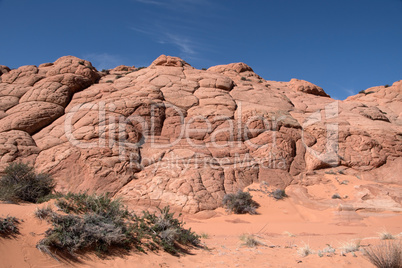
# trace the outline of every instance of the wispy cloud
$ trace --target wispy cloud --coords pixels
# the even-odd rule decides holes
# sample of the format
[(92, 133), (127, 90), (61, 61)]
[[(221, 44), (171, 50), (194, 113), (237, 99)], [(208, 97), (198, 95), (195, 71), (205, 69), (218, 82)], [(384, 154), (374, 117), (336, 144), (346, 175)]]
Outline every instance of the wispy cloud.
[(119, 56), (106, 53), (92, 53), (83, 55), (84, 59), (89, 61), (99, 70), (106, 69), (110, 69), (123, 64), (123, 60)]
[(188, 36), (184, 34), (180, 33), (174, 33), (162, 27), (145, 28), (133, 27), (131, 29), (142, 34), (147, 35), (152, 38), (157, 42), (161, 44), (169, 44), (174, 46), (179, 49), (181, 56), (187, 58), (191, 58), (198, 53), (199, 47), (198, 43), (194, 41)]
[[(155, 43), (163, 44), (177, 48), (179, 56), (188, 59), (196, 59), (209, 46), (204, 37), (210, 32), (205, 32), (204, 24), (200, 25), (200, 21), (204, 21), (204, 17), (207, 12), (201, 12), (201, 10), (216, 10), (210, 7), (217, 7), (216, 3), (209, 0), (131, 0), (144, 5), (143, 9), (148, 15), (146, 21), (139, 20), (131, 29), (138, 33), (145, 35), (152, 39)], [(208, 12), (208, 18), (214, 15), (210, 12)], [(188, 16), (194, 13), (197, 18)]]

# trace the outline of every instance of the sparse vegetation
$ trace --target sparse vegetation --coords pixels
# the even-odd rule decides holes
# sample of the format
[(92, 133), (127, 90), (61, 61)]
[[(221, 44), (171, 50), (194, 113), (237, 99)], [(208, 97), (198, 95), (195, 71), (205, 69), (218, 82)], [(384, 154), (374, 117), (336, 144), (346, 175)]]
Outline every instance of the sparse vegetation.
[(334, 199), (342, 199), (342, 198), (338, 193), (334, 193), (336, 194), (333, 194), (331, 198)]
[(117, 79), (122, 78), (124, 76), (122, 75), (118, 75), (114, 78)]
[(210, 237), (210, 235), (208, 233), (202, 232), (200, 235), (201, 238), (205, 239), (209, 239)]
[(242, 245), (249, 247), (254, 247), (258, 246), (262, 245), (261, 246), (265, 245), (265, 244), (255, 238), (255, 236), (251, 234), (243, 234), (240, 236), (240, 240), (243, 241)]
[(341, 245), (340, 250), (341, 248), (341, 255), (345, 255), (344, 254), (358, 251), (360, 248), (360, 242), (359, 240), (357, 241), (353, 241), (347, 242)]
[(386, 231), (381, 231), (383, 232), (379, 232), (379, 238), (382, 240), (391, 240), (395, 239), (395, 236), (390, 233)]
[(208, 69), (206, 68), (202, 68), (202, 70), (206, 71)]
[(284, 189), (277, 189), (273, 191), (270, 193), (270, 197), (271, 196), (277, 200), (279, 200), (283, 199), (287, 196)]
[(17, 202), (20, 201), (24, 201), (36, 203), (45, 200), (45, 197), (50, 195), (54, 189), (55, 183), (53, 179), (49, 174), (41, 173), (37, 174), (32, 167), (22, 163), (11, 163), (5, 170), (5, 175), (0, 180), (0, 200)]
[(313, 252), (309, 245), (307, 244), (306, 244), (302, 247), (298, 248), (298, 250), (297, 251), (300, 256), (305, 257), (309, 255), (313, 254)]
[(251, 194), (248, 192), (244, 192), (240, 190), (235, 194), (226, 194), (223, 199), (223, 204), (226, 208), (227, 210), (236, 214), (243, 214), (247, 213), (252, 214), (250, 215), (256, 214), (256, 208), (258, 208), (258, 203), (253, 200)]
[(286, 231), (282, 234), (289, 236), (290, 237), (296, 237), (296, 235), (290, 232)]
[(56, 204), (66, 215), (48, 211), (40, 211), (40, 215), (48, 219), (52, 226), (46, 233), (46, 237), (39, 242), (37, 246), (40, 250), (49, 254), (56, 258), (53, 252), (57, 250), (74, 255), (85, 250), (94, 250), (101, 255), (108, 253), (112, 249), (116, 248), (127, 249), (134, 247), (142, 252), (145, 246), (152, 250), (162, 249), (172, 254), (179, 254), (182, 250), (182, 245), (198, 246), (200, 242), (200, 237), (189, 229), (183, 227), (184, 223), (174, 217), (174, 213), (170, 213), (169, 207), (161, 208), (158, 215), (144, 211), (142, 216), (138, 216), (126, 209), (119, 200), (112, 200), (108, 194), (100, 195), (89, 195), (85, 193), (68, 193), (65, 197), (58, 199)]
[(248, 80), (244, 77), (241, 77), (242, 82), (243, 81), (247, 81)]
[(364, 250), (365, 256), (372, 264), (379, 268), (402, 268), (402, 245), (400, 241), (383, 241), (380, 245), (368, 247), (368, 248)]
[(17, 225), (20, 223), (20, 220), (14, 217), (8, 216), (5, 218), (1, 218), (0, 216), (0, 237), (5, 237), (14, 235), (19, 233), (19, 230)]
[(48, 205), (48, 206), (40, 208), (36, 208), (34, 214), (37, 218), (42, 220), (47, 219), (54, 213), (52, 207)]
[(383, 86), (386, 88), (391, 87), (389, 86), (391, 85), (387, 84)]
[(106, 83), (113, 83), (113, 81), (111, 80), (107, 80)]
[(323, 257), (325, 253), (326, 254), (328, 255), (326, 256), (331, 256), (335, 253), (336, 249), (331, 246), (332, 245), (327, 244), (327, 248), (326, 246), (323, 250), (320, 250), (317, 252), (318, 256)]

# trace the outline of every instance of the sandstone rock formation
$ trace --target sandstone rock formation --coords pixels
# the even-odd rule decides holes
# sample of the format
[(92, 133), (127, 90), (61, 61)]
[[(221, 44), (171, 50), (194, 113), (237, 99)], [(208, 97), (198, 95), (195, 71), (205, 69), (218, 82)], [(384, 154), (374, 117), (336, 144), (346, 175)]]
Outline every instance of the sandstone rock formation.
[[(268, 81), (253, 72), (252, 68), (243, 63), (237, 63), (212, 67), (207, 70), (197, 70), (181, 59), (162, 55), (146, 68), (120, 66), (105, 72), (98, 72), (89, 62), (70, 56), (60, 58), (56, 62), (33, 66), (24, 66), (14, 70), (0, 65), (0, 170), (13, 161), (31, 162), (39, 171), (51, 173), (57, 181), (59, 191), (81, 191), (111, 192), (133, 205), (157, 206), (167, 204), (183, 211), (193, 213), (219, 207), (224, 195), (242, 189), (254, 182), (263, 181), (274, 187), (305, 184), (310, 176), (318, 176), (330, 168), (364, 177), (378, 184), (364, 191), (373, 191), (382, 185), (392, 183), (396, 188), (388, 193), (393, 202), (391, 206), (401, 207), (402, 180), (396, 171), (401, 166), (402, 152), (402, 82), (397, 82), (389, 87), (376, 87), (342, 101), (334, 101), (321, 88), (306, 81), (293, 79), (289, 82)], [(377, 190), (382, 195), (388, 194)]]

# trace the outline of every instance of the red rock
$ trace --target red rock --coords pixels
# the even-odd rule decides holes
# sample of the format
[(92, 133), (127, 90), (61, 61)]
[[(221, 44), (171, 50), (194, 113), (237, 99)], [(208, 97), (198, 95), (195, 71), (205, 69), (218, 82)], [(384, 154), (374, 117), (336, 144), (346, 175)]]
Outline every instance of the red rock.
[[(264, 181), (273, 187), (294, 189), (293, 193), (309, 203), (304, 186), (320, 182), (322, 169), (338, 166), (365, 176), (381, 185), (387, 183), (402, 184), (397, 176), (402, 152), (402, 82), (396, 82), (390, 87), (375, 87), (344, 101), (333, 101), (321, 88), (306, 81), (293, 79), (289, 82), (266, 81), (253, 72), (252, 68), (242, 62), (212, 67), (205, 71), (195, 69), (180, 58), (162, 55), (147, 68), (139, 70), (134, 67), (120, 66), (101, 74), (87, 61), (70, 56), (62, 57), (55, 62), (33, 66), (24, 66), (12, 71), (0, 65), (0, 170), (13, 161), (31, 162), (40, 171), (52, 173), (58, 184), (57, 189), (64, 192), (71, 191), (110, 192), (121, 197), (131, 205), (159, 206), (168, 204), (179, 210), (192, 213), (219, 207), (224, 194), (235, 192), (255, 182)], [(360, 191), (370, 194), (369, 200), (376, 200), (376, 193), (382, 201), (386, 193), (377, 187), (362, 187)], [(399, 186), (392, 191), (395, 201), (383, 205), (396, 206), (401, 190)], [(325, 202), (316, 206), (327, 208)]]

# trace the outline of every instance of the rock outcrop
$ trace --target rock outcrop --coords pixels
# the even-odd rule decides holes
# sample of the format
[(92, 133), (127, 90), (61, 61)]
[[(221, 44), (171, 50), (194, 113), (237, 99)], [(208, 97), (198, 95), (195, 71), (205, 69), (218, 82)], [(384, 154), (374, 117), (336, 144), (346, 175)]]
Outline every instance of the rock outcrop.
[[(110, 71), (98, 72), (89, 62), (70, 56), (60, 58), (56, 62), (33, 66), (24, 66), (14, 70), (0, 65), (0, 170), (13, 161), (31, 162), (39, 171), (51, 173), (57, 181), (59, 191), (80, 191), (111, 192), (134, 205), (155, 206), (167, 204), (183, 211), (193, 213), (219, 207), (224, 194), (234, 192), (256, 182), (266, 181), (270, 186), (283, 188), (291, 184), (302, 185), (308, 174), (319, 174), (325, 168), (341, 167), (351, 174), (362, 175), (378, 183), (391, 183), (402, 186), (401, 178), (391, 172), (398, 168), (402, 154), (402, 81), (388, 87), (376, 87), (342, 101), (334, 101), (321, 88), (306, 81), (293, 79), (289, 82), (268, 81), (253, 72), (252, 68), (243, 63), (237, 63), (212, 67), (207, 70), (197, 70), (180, 58), (162, 55), (146, 68), (120, 66)], [(400, 206), (401, 200), (396, 198), (395, 206)], [(400, 195), (402, 191), (394, 190), (393, 195)]]

